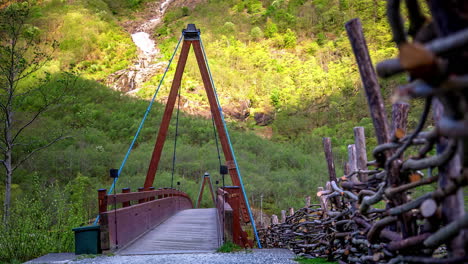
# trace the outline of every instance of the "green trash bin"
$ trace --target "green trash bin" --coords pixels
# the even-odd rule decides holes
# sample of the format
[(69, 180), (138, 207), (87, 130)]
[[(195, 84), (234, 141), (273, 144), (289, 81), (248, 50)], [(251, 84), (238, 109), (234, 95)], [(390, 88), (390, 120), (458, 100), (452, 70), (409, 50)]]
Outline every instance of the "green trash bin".
[(88, 226), (80, 227), (72, 229), (75, 233), (75, 254), (79, 255), (80, 254), (98, 254), (102, 253), (100, 245), (100, 225), (94, 225), (92, 226)]

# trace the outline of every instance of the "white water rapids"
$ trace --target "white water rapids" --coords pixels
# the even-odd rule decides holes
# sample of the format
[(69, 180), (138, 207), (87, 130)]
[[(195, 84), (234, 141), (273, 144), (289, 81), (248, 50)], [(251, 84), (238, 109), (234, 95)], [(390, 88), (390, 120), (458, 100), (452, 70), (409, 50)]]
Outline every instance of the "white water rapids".
[(138, 57), (133, 66), (116, 72), (110, 75), (107, 80), (107, 84), (114, 89), (124, 92), (128, 94), (133, 94), (137, 92), (142, 84), (147, 81), (159, 71), (166, 66), (166, 62), (157, 62), (156, 60), (159, 56), (160, 52), (155, 45), (155, 41), (151, 38), (150, 34), (161, 21), (169, 5), (174, 0), (164, 0), (160, 5), (155, 7), (152, 11), (155, 14), (154, 17), (137, 27), (136, 32), (131, 35), (133, 41), (138, 49)]
[(132, 39), (133, 41), (139, 49), (139, 50), (143, 52), (144, 54), (149, 56), (158, 54), (158, 52), (156, 48), (155, 47), (155, 42), (151, 39), (149, 34), (145, 32), (138, 32), (133, 34), (132, 35)]

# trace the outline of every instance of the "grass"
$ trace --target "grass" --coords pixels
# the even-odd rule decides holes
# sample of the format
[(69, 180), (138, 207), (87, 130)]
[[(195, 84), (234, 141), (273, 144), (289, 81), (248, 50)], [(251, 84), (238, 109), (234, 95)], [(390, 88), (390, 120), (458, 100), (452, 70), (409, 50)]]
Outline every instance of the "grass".
[(244, 249), (237, 245), (232, 242), (228, 241), (229, 242), (225, 242), (221, 247), (216, 250), (216, 252), (223, 253), (229, 253), (243, 251)]
[(338, 262), (331, 262), (326, 260), (322, 258), (316, 258), (312, 259), (301, 257), (297, 257), (293, 260), (296, 261), (301, 264), (335, 264)]

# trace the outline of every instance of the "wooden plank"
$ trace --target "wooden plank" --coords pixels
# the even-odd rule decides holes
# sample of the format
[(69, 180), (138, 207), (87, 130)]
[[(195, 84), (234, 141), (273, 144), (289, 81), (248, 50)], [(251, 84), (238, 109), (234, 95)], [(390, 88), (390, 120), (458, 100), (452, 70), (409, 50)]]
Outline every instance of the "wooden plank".
[(155, 146), (152, 155), (147, 174), (144, 186), (145, 190), (149, 190), (149, 188), (153, 185), (155, 177), (157, 171), (163, 148), (166, 138), (168, 129), (172, 115), (178, 92), (180, 87), (183, 74), (187, 59), (191, 44), (191, 41), (184, 41), (174, 77), (172, 84), (171, 89), (166, 106), (160, 126)]
[[(154, 197), (157, 196), (162, 198), (164, 196), (181, 196), (190, 199), (190, 197), (186, 194), (176, 190), (169, 189), (165, 190), (161, 190), (147, 191), (128, 193), (123, 193), (117, 194), (114, 196), (113, 194), (109, 195), (106, 195), (107, 203), (108, 204), (120, 203), (124, 203), (132, 201), (142, 200), (147, 199), (148, 201), (150, 197)], [(115, 199), (116, 201), (113, 200)]]
[(219, 238), (217, 212), (216, 208), (202, 209), (190, 209), (181, 211), (165, 221), (160, 225), (155, 228), (127, 247), (118, 252), (120, 255), (145, 254), (149, 254), (161, 252), (179, 253), (202, 252), (206, 251), (213, 252), (219, 247)]

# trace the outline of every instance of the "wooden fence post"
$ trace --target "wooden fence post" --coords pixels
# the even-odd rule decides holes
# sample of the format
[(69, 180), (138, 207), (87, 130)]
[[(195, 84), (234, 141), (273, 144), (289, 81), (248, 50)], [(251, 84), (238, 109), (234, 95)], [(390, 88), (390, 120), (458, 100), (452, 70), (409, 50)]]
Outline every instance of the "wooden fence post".
[[(445, 198), (441, 206), (443, 218), (443, 222), (447, 224), (461, 218), (465, 214), (464, 205), (463, 188), (460, 188), (456, 193)], [(449, 179), (458, 177), (462, 171), (462, 167), (460, 155), (460, 146), (459, 149), (453, 158), (448, 163), (438, 167), (439, 173), (439, 186), (442, 187), (446, 186), (449, 181)], [(466, 253), (464, 247), (465, 244), (464, 239), (465, 234), (468, 230), (460, 230), (459, 234), (447, 244), (449, 249), (455, 256), (462, 256)], [(438, 122), (444, 114), (444, 107), (436, 98), (433, 101), (434, 122)], [(438, 152), (447, 147), (447, 140), (444, 138), (440, 138), (438, 145)], [(462, 140), (459, 140), (459, 146), (463, 144)]]
[[(352, 130), (354, 131), (355, 143), (355, 150), (356, 166), (358, 170), (366, 170), (367, 168), (367, 163), (366, 142), (364, 128), (362, 127), (356, 127)], [(359, 181), (363, 182), (367, 181), (367, 174), (361, 173), (358, 174)]]
[(98, 192), (98, 199), (99, 213), (102, 213), (107, 211), (107, 191), (106, 189), (99, 189)]
[(336, 183), (337, 179), (336, 174), (334, 161), (332, 152), (331, 139), (328, 137), (324, 137), (322, 140), (325, 156), (327, 163), (328, 167), (329, 179), (331, 181), (335, 181)]
[[(155, 200), (155, 196), (153, 196), (149, 198), (150, 201)], [(155, 187), (150, 187), (149, 189), (150, 191), (154, 191), (155, 189)]]
[[(334, 160), (332, 151), (331, 140), (329, 137), (324, 137), (322, 140), (325, 156), (327, 163), (328, 166), (329, 180), (337, 182)], [(338, 197), (336, 197), (332, 199), (333, 204), (337, 207), (341, 207), (340, 205), (340, 201)]]
[(368, 102), (370, 112), (373, 122), (378, 143), (379, 144), (387, 143), (389, 140), (389, 131), (387, 118), (383, 99), (380, 91), (380, 87), (368, 50), (365, 38), (362, 29), (362, 25), (359, 19), (356, 18), (351, 20), (345, 24), (345, 26), (358, 66), (361, 78)]
[[(356, 150), (355, 144), (350, 144), (352, 145), (348, 145), (348, 159), (349, 173), (351, 173), (357, 171), (357, 169)], [(355, 174), (349, 179), (354, 182), (358, 182), (356, 174)]]
[[(129, 207), (131, 204), (131, 202), (129, 201), (125, 202), (123, 202), (122, 205), (122, 207)], [(129, 188), (123, 188), (122, 191), (122, 193), (130, 193), (131, 191), (131, 189)]]
[(306, 196), (305, 199), (305, 207), (308, 208), (311, 206), (311, 196)]
[[(139, 204), (144, 203), (146, 199), (139, 199), (138, 202)], [(144, 187), (139, 187), (138, 190), (138, 192), (143, 192), (144, 191)]]
[(277, 215), (274, 215), (274, 213), (271, 217), (271, 224), (274, 225), (278, 224), (278, 219)]
[(281, 210), (281, 223), (285, 223), (286, 219), (286, 211), (285, 210)]
[(403, 137), (407, 132), (407, 120), (409, 109), (409, 104), (399, 102), (392, 105), (392, 131), (391, 135), (392, 139), (399, 139)]

